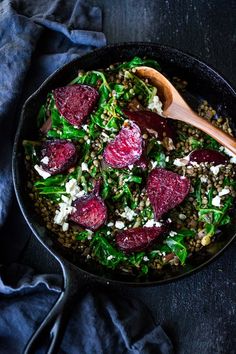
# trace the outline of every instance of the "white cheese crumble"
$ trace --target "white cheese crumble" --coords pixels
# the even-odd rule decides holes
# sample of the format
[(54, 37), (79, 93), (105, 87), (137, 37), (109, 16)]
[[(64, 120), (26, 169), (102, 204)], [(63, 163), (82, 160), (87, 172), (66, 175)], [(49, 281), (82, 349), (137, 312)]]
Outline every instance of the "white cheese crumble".
[(236, 164), (236, 155), (231, 152), (230, 150), (225, 147), (222, 146), (218, 149), (223, 152), (230, 157), (230, 163)]
[(66, 193), (70, 195), (69, 196), (63, 195), (61, 197), (62, 202), (59, 203), (59, 210), (56, 210), (54, 219), (54, 223), (62, 226), (62, 231), (67, 231), (69, 227), (69, 225), (67, 221), (69, 215), (76, 210), (72, 205), (73, 200), (85, 194), (85, 192), (78, 187), (76, 179), (72, 179), (67, 182), (65, 186), (66, 188)]
[(132, 165), (128, 165), (129, 170), (132, 170), (134, 166), (135, 165), (130, 164)]
[(189, 155), (187, 156), (186, 156), (182, 158), (176, 158), (173, 163), (174, 165), (178, 167), (182, 167), (188, 165), (190, 157), (189, 159)]
[(66, 223), (63, 223), (62, 227), (62, 231), (64, 231), (64, 232), (68, 231), (69, 225), (69, 224), (65, 222)]
[(157, 114), (162, 115), (163, 111), (162, 108), (162, 103), (157, 95), (153, 96), (148, 105), (148, 108), (153, 111), (159, 113)]
[(223, 165), (221, 164), (216, 166), (212, 166), (211, 165), (210, 170), (214, 175), (217, 175), (218, 174), (220, 169)]
[(223, 146), (220, 146), (219, 150), (223, 152), (227, 155), (231, 157), (235, 157), (236, 155), (232, 153), (229, 149)]
[(125, 224), (121, 221), (116, 221), (115, 226), (117, 229), (123, 229), (125, 226)]
[(107, 260), (111, 260), (115, 258), (113, 255), (109, 255), (107, 258)]
[(41, 160), (40, 162), (46, 164), (46, 166), (49, 162), (49, 158), (50, 157), (46, 156), (42, 159)]
[(83, 162), (82, 161), (81, 167), (82, 171), (88, 171), (89, 172), (88, 166), (87, 163)]
[(144, 256), (143, 259), (143, 261), (148, 262), (149, 260), (150, 259), (146, 256)]
[(84, 124), (83, 126), (82, 124), (82, 128), (87, 132), (88, 132), (88, 125)]
[(217, 207), (221, 207), (220, 206), (221, 199), (219, 195), (215, 196), (212, 200), (212, 205)]
[(151, 159), (150, 163), (151, 161), (151, 168), (154, 169), (157, 165), (157, 161), (152, 161)]
[(54, 223), (62, 226), (66, 222), (69, 215), (70, 214), (74, 211), (75, 211), (75, 208), (70, 205), (66, 203), (59, 203), (59, 210), (56, 211), (56, 214), (54, 218)]
[(178, 233), (174, 231), (170, 231), (169, 234), (170, 237), (173, 237)]
[(142, 226), (147, 227), (155, 227), (153, 226), (159, 227), (163, 225), (161, 223), (154, 220), (155, 219), (151, 219), (149, 220)]
[(168, 155), (165, 159), (166, 162), (169, 162), (169, 157)]
[(114, 226), (114, 223), (112, 222), (110, 222), (106, 225), (109, 227), (110, 227)]
[(224, 188), (223, 190), (222, 188), (222, 192), (221, 190), (218, 195), (220, 196), (220, 197), (230, 193), (230, 190), (228, 188)]
[(36, 164), (34, 167), (34, 168), (38, 173), (42, 178), (43, 176), (43, 179), (45, 179), (51, 176), (51, 174), (42, 169), (42, 167)]
[(124, 219), (125, 218), (130, 221), (132, 221), (137, 214), (131, 209), (127, 206), (126, 206), (123, 213), (119, 215), (121, 215)]
[(203, 176), (202, 177), (201, 175), (200, 180), (202, 183), (207, 183), (208, 179), (207, 177)]

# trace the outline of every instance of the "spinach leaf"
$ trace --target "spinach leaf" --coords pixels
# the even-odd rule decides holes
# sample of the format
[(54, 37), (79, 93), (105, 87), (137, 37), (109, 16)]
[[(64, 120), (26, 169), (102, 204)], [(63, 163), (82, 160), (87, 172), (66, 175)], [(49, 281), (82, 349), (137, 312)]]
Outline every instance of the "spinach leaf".
[(182, 238), (167, 238), (166, 241), (166, 243), (170, 249), (179, 259), (182, 265), (184, 264), (188, 254), (187, 249), (185, 245), (182, 240)]
[(46, 114), (46, 110), (45, 105), (42, 105), (39, 111), (37, 118), (37, 127), (40, 128), (44, 123), (47, 119)]
[(157, 93), (157, 89), (149, 84), (146, 83), (137, 76), (132, 73), (128, 71), (125, 71), (125, 78), (128, 79), (132, 80), (132, 81), (134, 84), (133, 89), (136, 95), (142, 95), (144, 99), (146, 104), (148, 104), (156, 94)]
[(156, 60), (148, 59), (141, 59), (141, 58), (136, 56), (131, 60), (127, 62), (125, 62), (117, 66), (113, 69), (111, 70), (116, 72), (122, 69), (131, 69), (140, 66), (147, 66), (152, 67), (158, 70), (160, 70), (160, 66)]
[(35, 141), (23, 140), (23, 145), (26, 157), (27, 158), (29, 157), (33, 164), (36, 164), (38, 161), (37, 155), (37, 151), (41, 144), (40, 143)]
[(125, 255), (121, 252), (116, 250), (107, 239), (103, 236), (103, 232), (101, 231), (97, 231), (92, 239), (91, 243), (92, 247), (92, 251), (97, 258), (100, 263), (105, 266), (112, 269), (116, 268), (119, 263), (123, 262), (127, 259)]
[(56, 200), (60, 200), (62, 194), (66, 194), (65, 185), (66, 181), (69, 177), (67, 175), (59, 174), (57, 175), (48, 177), (47, 179), (40, 179), (35, 182), (34, 185), (39, 194), (45, 196), (45, 197), (54, 201)]
[(231, 208), (233, 204), (233, 200), (232, 196), (228, 196), (224, 203), (224, 206), (221, 208), (216, 207), (212, 207), (212, 203), (207, 205), (208, 206), (204, 208), (200, 208), (198, 212), (199, 218), (199, 220), (204, 222), (204, 227), (206, 231), (206, 235), (210, 236), (210, 237), (214, 235), (219, 226), (221, 226), (229, 223), (231, 220), (230, 216), (228, 214), (229, 209)]
[(201, 180), (198, 178), (196, 181), (194, 188), (194, 194), (199, 208), (201, 208), (202, 203), (201, 190)]
[(220, 151), (219, 150), (220, 146), (221, 146), (216, 140), (209, 136), (208, 135), (206, 141), (209, 141), (205, 143), (204, 146), (206, 148), (216, 150)]
[(182, 265), (185, 264), (186, 259), (188, 255), (188, 251), (185, 243), (184, 240), (187, 237), (194, 237), (196, 233), (195, 231), (187, 229), (180, 229), (175, 236), (171, 237), (169, 235), (165, 241), (166, 244), (169, 248), (179, 259)]
[(81, 231), (75, 236), (77, 240), (81, 241), (82, 240), (86, 240), (90, 234), (90, 232), (85, 230), (83, 231)]

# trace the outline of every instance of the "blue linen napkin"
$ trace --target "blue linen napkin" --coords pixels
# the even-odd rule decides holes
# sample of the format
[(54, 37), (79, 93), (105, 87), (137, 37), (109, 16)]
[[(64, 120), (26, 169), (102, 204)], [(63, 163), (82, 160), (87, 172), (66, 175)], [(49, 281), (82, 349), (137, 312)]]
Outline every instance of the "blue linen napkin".
[[(20, 354), (30, 337), (42, 321), (58, 297), (62, 280), (61, 276), (52, 274), (36, 275), (33, 270), (25, 266), (12, 263), (18, 259), (30, 236), (30, 232), (20, 213), (13, 191), (11, 172), (11, 157), (14, 135), (23, 101), (42, 83), (45, 78), (59, 67), (73, 59), (95, 48), (105, 45), (106, 39), (101, 30), (101, 10), (97, 7), (90, 7), (86, 1), (65, 0), (42, 0), (38, 1), (30, 0), (3, 0), (0, 4), (0, 27), (1, 31), (0, 42), (0, 136), (1, 151), (0, 158), (0, 264), (6, 264), (0, 267), (0, 354)], [(85, 353), (159, 353), (168, 354), (172, 353), (172, 344), (160, 326), (156, 326), (146, 308), (139, 301), (120, 298), (97, 291), (82, 294), (75, 307), (62, 343), (60, 353), (80, 354)], [(92, 334), (88, 342), (88, 333)]]
[[(171, 342), (161, 327), (156, 325), (147, 309), (139, 300), (120, 297), (110, 292), (106, 293), (100, 289), (95, 288), (91, 291), (82, 291), (73, 310), (58, 354), (127, 354), (172, 354), (173, 350)], [(56, 300), (60, 287), (60, 277), (53, 275), (35, 275), (32, 269), (14, 264), (2, 270), (2, 278), (0, 282), (0, 290), (5, 296), (0, 295), (0, 354), (16, 354), (21, 353), (30, 337), (42, 321)], [(15, 281), (12, 285), (12, 274), (15, 274)], [(47, 349), (42, 346), (42, 350)]]

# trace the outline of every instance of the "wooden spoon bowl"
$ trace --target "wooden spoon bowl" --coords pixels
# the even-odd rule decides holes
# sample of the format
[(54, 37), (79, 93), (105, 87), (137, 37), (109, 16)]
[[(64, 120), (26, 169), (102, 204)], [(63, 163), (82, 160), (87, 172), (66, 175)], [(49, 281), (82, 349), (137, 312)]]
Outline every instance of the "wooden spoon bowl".
[(213, 138), (217, 141), (222, 145), (228, 149), (236, 156), (236, 139), (231, 136), (212, 124), (204, 118), (196, 114), (188, 105), (179, 93), (171, 83), (158, 71), (152, 68), (143, 66), (141, 67), (137, 67), (135, 72), (140, 78), (147, 79), (153, 86), (157, 87), (158, 91), (158, 95), (163, 105), (163, 111), (162, 115), (164, 117), (181, 121), (191, 125), (201, 130)]

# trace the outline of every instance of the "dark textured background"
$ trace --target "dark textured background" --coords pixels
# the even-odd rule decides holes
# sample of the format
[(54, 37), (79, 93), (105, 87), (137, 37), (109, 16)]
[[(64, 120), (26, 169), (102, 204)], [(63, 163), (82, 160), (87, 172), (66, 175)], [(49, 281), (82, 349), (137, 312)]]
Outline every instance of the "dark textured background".
[[(104, 30), (109, 43), (129, 41), (151, 41), (170, 45), (194, 55), (211, 65), (221, 73), (236, 87), (236, 71), (234, 65), (236, 61), (236, 0), (223, 1), (162, 0), (97, 0), (91, 0), (90, 3), (102, 6), (104, 17)], [(160, 322), (174, 343), (177, 353), (184, 354), (236, 354), (236, 342), (235, 338), (236, 328), (235, 310), (236, 306), (236, 296), (235, 263), (236, 243), (234, 242), (224, 254), (207, 268), (196, 274), (177, 282), (152, 288), (134, 289), (128, 287), (118, 288), (117, 291), (126, 295), (139, 297), (148, 305), (157, 321)], [(59, 272), (60, 270), (57, 264), (44, 250), (41, 245), (36, 244), (35, 238), (31, 238), (22, 256), (22, 261), (35, 267), (38, 272)]]

